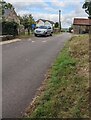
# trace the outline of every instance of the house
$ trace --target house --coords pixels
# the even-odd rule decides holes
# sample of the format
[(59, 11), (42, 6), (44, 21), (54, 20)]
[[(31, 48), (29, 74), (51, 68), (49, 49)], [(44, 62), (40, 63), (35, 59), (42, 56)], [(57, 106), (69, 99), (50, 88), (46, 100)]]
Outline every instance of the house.
[(40, 19), (36, 21), (36, 27), (43, 26), (41, 25), (45, 26), (49, 26), (53, 27), (54, 26), (54, 22), (49, 20)]
[(91, 19), (78, 18), (74, 18), (73, 25), (73, 29), (75, 34), (78, 34), (89, 33), (89, 30), (91, 29), (89, 29), (91, 25)]
[(16, 12), (15, 11), (13, 7), (10, 9), (5, 9), (3, 17), (4, 17), (5, 21), (9, 21), (9, 22), (13, 21), (19, 24), (20, 26), (20, 21), (18, 17)]

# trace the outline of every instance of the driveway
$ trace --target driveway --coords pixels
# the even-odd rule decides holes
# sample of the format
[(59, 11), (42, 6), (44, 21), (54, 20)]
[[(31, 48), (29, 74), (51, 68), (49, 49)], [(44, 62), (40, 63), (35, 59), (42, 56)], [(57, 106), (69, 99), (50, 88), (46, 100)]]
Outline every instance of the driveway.
[(37, 89), (41, 86), (41, 84), (45, 78), (45, 75), (48, 69), (54, 61), (56, 58), (59, 52), (63, 47), (65, 42), (69, 39), (71, 38), (71, 34), (67, 33), (63, 33), (63, 34), (47, 37), (33, 37), (27, 40), (22, 40), (19, 42), (12, 43), (8, 44), (2, 45), (2, 79), (3, 103), (2, 112), (3, 110), (3, 118), (16, 118), (21, 117), (21, 115), (28, 106), (32, 100), (35, 94)]

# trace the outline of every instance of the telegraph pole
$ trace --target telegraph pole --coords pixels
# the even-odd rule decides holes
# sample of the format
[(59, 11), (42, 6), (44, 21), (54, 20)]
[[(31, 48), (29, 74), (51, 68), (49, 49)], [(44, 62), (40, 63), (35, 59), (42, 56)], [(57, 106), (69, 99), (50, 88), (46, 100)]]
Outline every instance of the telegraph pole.
[(61, 32), (61, 10), (59, 10), (59, 29)]

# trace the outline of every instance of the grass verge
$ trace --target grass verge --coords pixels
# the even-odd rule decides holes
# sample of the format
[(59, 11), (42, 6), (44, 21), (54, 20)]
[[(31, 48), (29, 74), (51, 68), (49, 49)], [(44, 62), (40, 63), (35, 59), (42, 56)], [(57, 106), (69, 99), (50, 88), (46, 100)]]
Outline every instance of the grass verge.
[(53, 35), (58, 35), (62, 34), (62, 32), (54, 32)]
[(82, 35), (80, 36), (76, 36), (71, 39), (66, 43), (64, 48), (59, 55), (51, 69), (48, 72), (46, 79), (43, 84), (38, 93), (36, 97), (32, 103), (26, 111), (25, 117), (30, 118), (89, 118), (89, 39), (87, 35)]
[(22, 34), (18, 36), (17, 37), (21, 39), (24, 39), (32, 37), (33, 35), (31, 32), (29, 36), (28, 33), (24, 33), (26, 34)]

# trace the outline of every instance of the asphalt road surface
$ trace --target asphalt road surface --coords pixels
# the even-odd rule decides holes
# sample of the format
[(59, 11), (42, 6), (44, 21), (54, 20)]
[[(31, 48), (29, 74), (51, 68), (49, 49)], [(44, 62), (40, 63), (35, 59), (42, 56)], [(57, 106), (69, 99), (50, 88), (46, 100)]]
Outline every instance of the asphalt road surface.
[(21, 117), (21, 115), (28, 106), (32, 100), (36, 92), (36, 91), (41, 85), (45, 77), (45, 75), (48, 69), (54, 61), (56, 58), (59, 52), (63, 47), (65, 42), (66, 41), (71, 38), (71, 34), (67, 33), (63, 33), (65, 34), (56, 35), (48, 37), (33, 37), (27, 40), (22, 40), (22, 41), (4, 45), (2, 45), (2, 68), (2, 84), (3, 104), (2, 109), (3, 113), (2, 114), (3, 118), (16, 118)]

